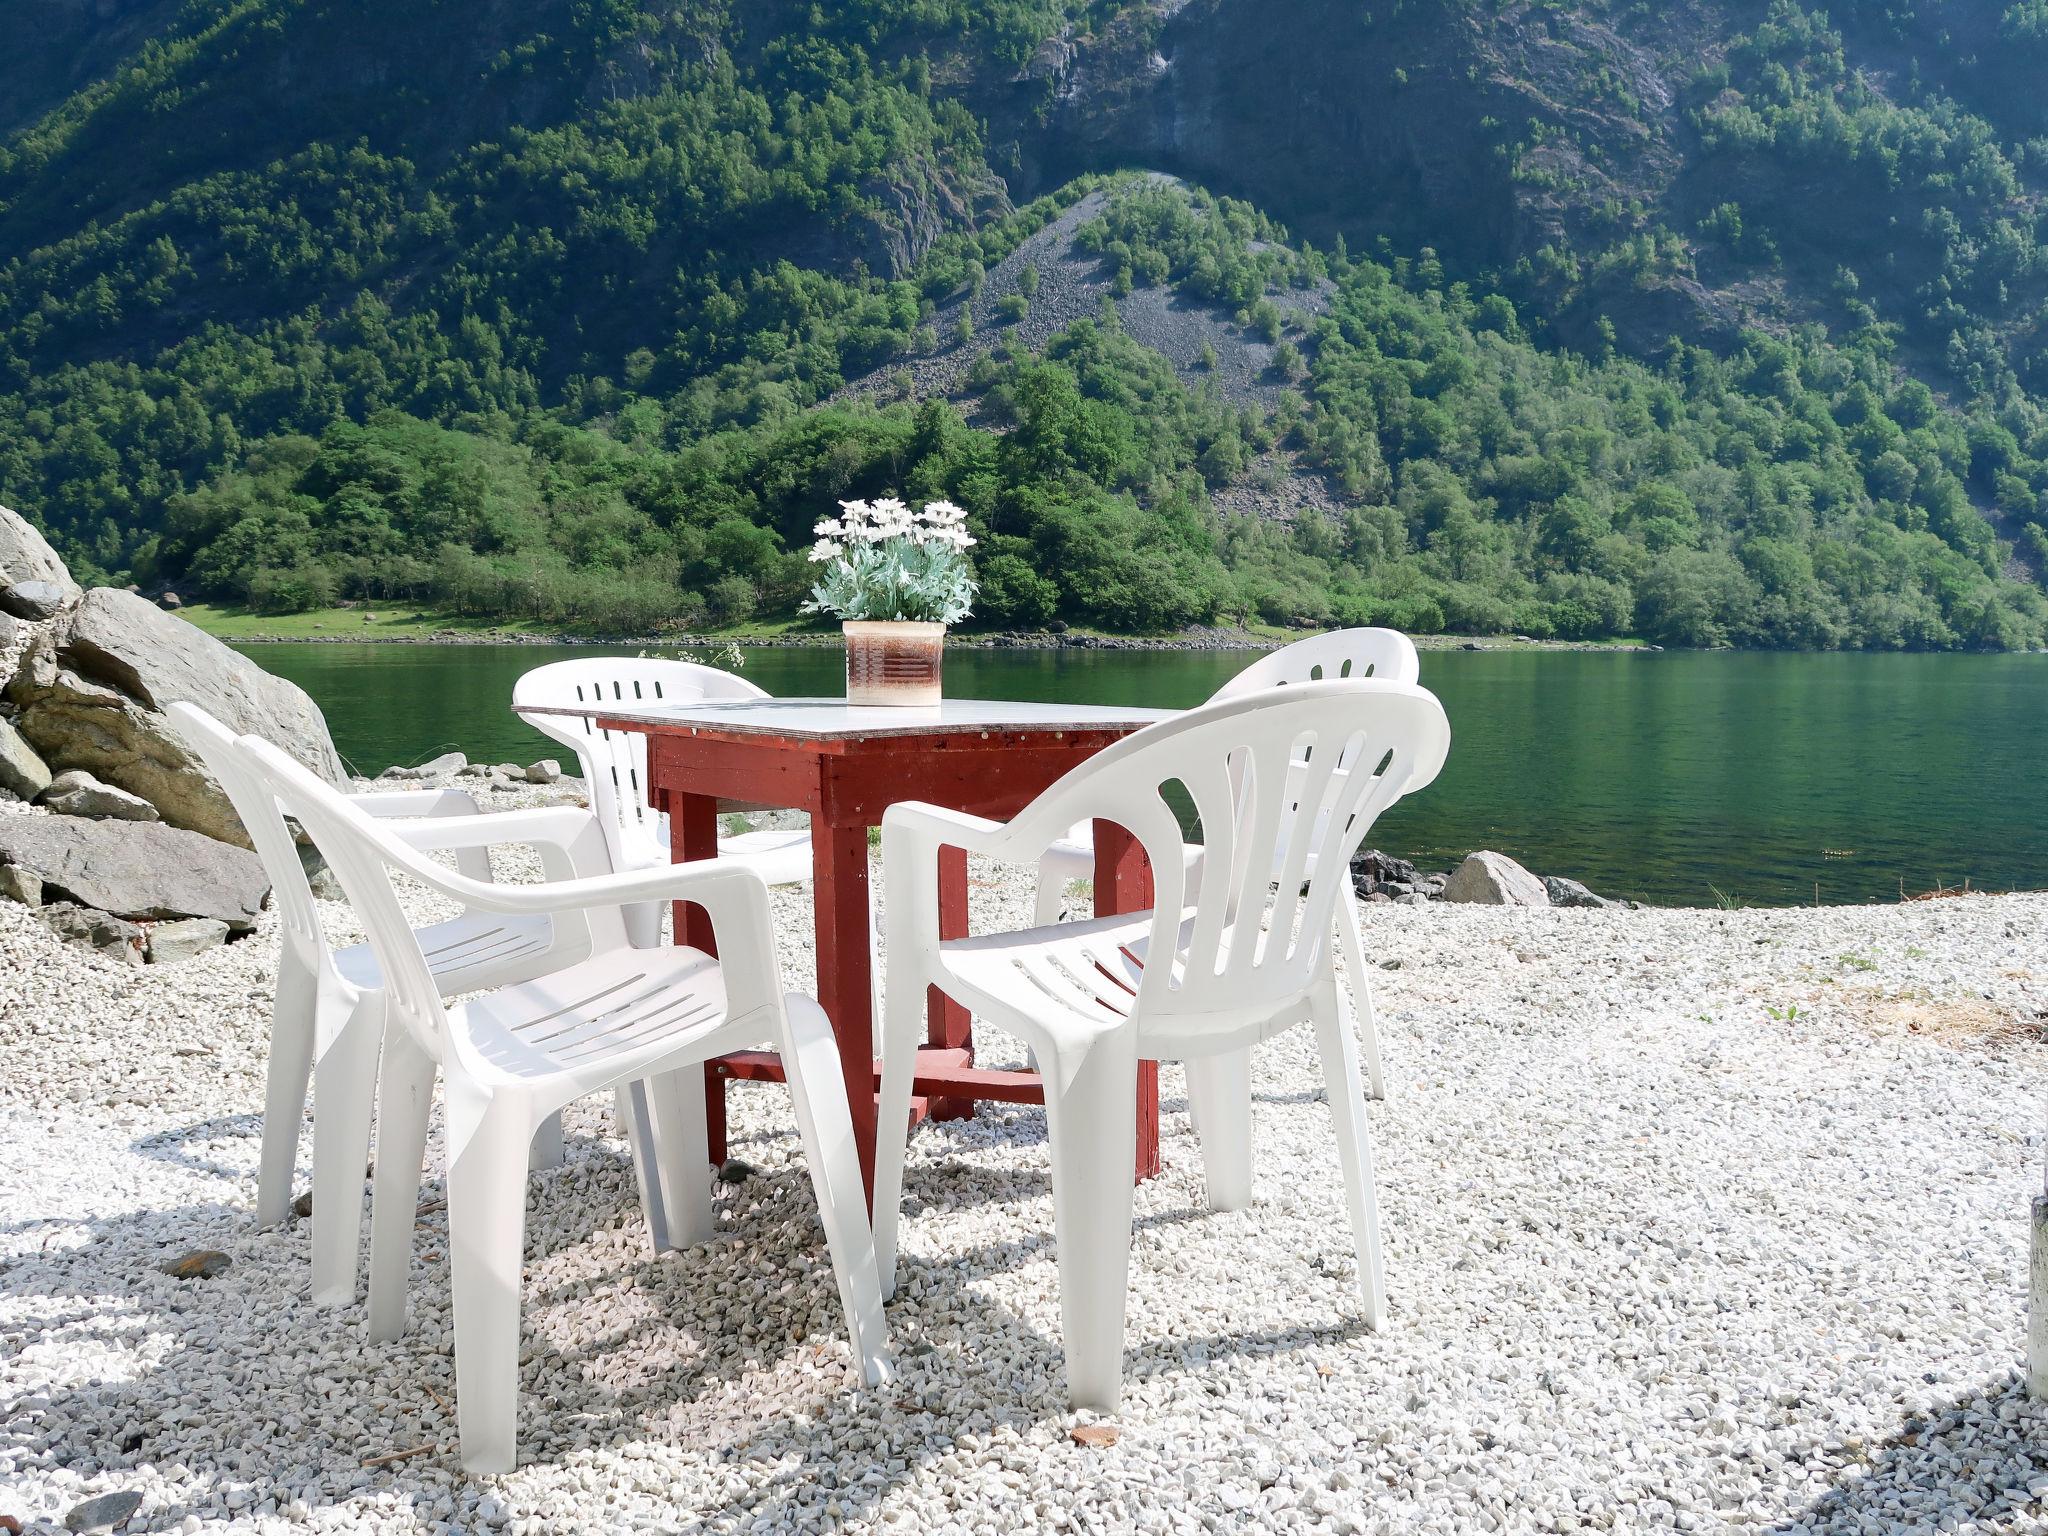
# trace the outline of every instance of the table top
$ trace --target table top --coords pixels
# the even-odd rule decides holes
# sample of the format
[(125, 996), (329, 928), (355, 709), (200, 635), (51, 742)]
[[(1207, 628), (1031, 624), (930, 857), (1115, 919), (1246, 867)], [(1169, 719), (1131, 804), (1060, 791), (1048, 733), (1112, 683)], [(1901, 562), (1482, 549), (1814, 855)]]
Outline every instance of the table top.
[(627, 707), (624, 702), (576, 707), (530, 707), (522, 713), (578, 715), (668, 731), (699, 731), (826, 742), (895, 737), (1093, 731), (1127, 733), (1176, 715), (1178, 711), (1121, 706), (1098, 706), (1026, 701), (945, 699), (935, 707), (855, 707), (835, 698), (763, 698), (743, 700), (700, 701), (653, 707)]

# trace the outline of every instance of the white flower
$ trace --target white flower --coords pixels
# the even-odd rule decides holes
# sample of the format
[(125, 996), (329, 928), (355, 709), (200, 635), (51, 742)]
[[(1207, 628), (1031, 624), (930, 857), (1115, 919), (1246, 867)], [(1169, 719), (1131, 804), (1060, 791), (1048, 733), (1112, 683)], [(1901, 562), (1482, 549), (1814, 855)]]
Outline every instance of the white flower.
[(823, 562), (833, 560), (841, 554), (842, 546), (830, 539), (820, 538), (811, 549), (809, 557), (812, 562)]
[(836, 536), (842, 534), (845, 530), (843, 522), (839, 519), (825, 518), (817, 522), (814, 526), (814, 534), (822, 538)]

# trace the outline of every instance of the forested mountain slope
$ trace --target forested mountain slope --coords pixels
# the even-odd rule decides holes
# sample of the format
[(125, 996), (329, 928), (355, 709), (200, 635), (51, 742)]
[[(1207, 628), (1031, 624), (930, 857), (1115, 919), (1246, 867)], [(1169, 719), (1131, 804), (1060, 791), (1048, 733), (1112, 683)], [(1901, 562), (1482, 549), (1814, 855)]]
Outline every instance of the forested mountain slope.
[(243, 0), (98, 6), (29, 0), (44, 22), (0, 67), (15, 100), (0, 159), (0, 499), (37, 516), (88, 569), (287, 609), (368, 594), (622, 628), (788, 612), (801, 594), (807, 525), (834, 497), (893, 488), (961, 500), (984, 536), (985, 618), (1146, 629), (1248, 617), (1781, 645), (2036, 646), (2048, 632), (2048, 434), (2037, 397), (2048, 274), (2037, 237), (2048, 124), (2008, 87), (2048, 33), (2033, 7), (1871, 1), (1828, 20), (1799, 6), (1202, 0), (1144, 5), (888, 0), (827, 6), (631, 0)]

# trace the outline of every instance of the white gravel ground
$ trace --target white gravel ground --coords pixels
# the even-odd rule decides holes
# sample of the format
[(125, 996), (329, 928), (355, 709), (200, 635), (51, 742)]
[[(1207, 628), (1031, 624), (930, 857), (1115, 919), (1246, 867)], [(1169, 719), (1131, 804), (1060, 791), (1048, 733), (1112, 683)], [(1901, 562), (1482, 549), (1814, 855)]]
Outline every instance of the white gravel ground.
[[(1240, 1215), (1205, 1215), (1178, 1072), (1166, 1072), (1165, 1175), (1141, 1189), (1121, 1441), (1104, 1449), (1074, 1444), (1063, 1403), (1042, 1115), (1008, 1108), (920, 1132), (913, 1148), (903, 1290), (890, 1319), (902, 1374), (880, 1391), (857, 1386), (781, 1089), (735, 1092), (736, 1151), (761, 1171), (718, 1195), (723, 1236), (701, 1252), (649, 1259), (621, 1147), (598, 1103), (572, 1110), (568, 1164), (534, 1181), (520, 1472), (470, 1482), (455, 1462), (444, 1217), (423, 1194), (412, 1335), (396, 1346), (366, 1346), (356, 1313), (309, 1306), (305, 1226), (260, 1233), (250, 1223), (275, 930), (178, 968), (127, 970), (60, 943), (21, 907), (0, 911), (0, 1512), (45, 1530), (87, 1495), (134, 1488), (145, 1501), (130, 1530), (631, 1531), (2048, 1531), (2048, 1415), (2020, 1395), (2027, 1202), (2043, 1170), (2041, 1069), (2048, 1061), (2048, 895), (1819, 911), (1530, 912), (1370, 906), (1391, 1096), (1374, 1110), (1393, 1325), (1361, 1331), (1327, 1117), (1301, 1032), (1259, 1058), (1259, 1203)], [(211, 1281), (172, 1281), (157, 1264), (195, 1246), (227, 1251), (233, 1268)], [(779, 894), (787, 971), (807, 983), (807, 901)], [(1022, 912), (1024, 883), (981, 873), (978, 912)]]

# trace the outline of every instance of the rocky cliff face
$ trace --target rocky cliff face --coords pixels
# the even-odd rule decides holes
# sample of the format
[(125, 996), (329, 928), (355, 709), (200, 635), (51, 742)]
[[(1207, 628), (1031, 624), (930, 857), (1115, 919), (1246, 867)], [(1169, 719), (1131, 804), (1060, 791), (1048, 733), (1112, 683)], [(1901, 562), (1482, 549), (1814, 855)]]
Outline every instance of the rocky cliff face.
[[(1093, 37), (1050, 39), (993, 110), (1000, 131), (1016, 133), (1021, 198), (1084, 170), (1155, 167), (1254, 203), (1320, 242), (1341, 234), (1354, 245), (1384, 234), (1406, 249), (1432, 245), (1455, 270), (1505, 270), (1551, 246), (1578, 245), (1613, 205), (1664, 197), (1680, 171), (1686, 127), (1676, 99), (1728, 19), (1711, 7), (1685, 4), (1616, 16), (1523, 3), (1478, 8), (1439, 0), (1365, 8), (1319, 0), (1165, 0), (1124, 13)], [(1648, 339), (1723, 329), (1740, 306), (1693, 283), (1629, 283), (1581, 293), (1561, 317), (1567, 335), (1602, 315)]]

